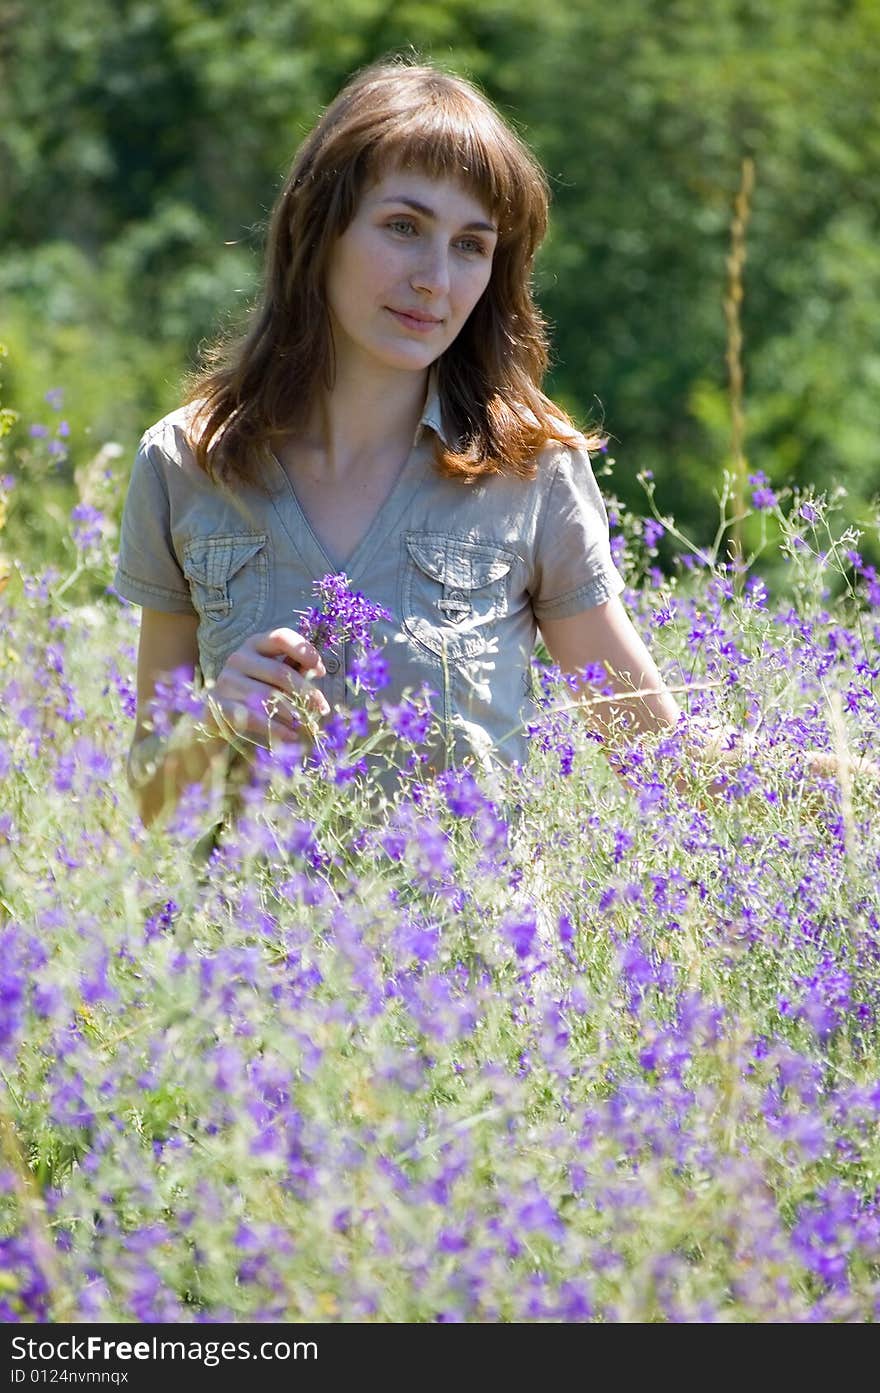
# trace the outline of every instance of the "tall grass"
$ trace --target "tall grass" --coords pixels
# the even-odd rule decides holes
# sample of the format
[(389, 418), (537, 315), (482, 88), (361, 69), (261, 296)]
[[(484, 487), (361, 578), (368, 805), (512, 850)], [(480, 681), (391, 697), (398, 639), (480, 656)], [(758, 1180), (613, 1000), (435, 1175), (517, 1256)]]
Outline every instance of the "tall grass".
[[(806, 771), (811, 748), (876, 760), (880, 583), (836, 522), (839, 499), (754, 488), (751, 528), (780, 535), (790, 579), (786, 599), (772, 599), (756, 571), (722, 559), (733, 518), (726, 484), (715, 542), (691, 546), (649, 491), (649, 517), (625, 516), (611, 499), (615, 555), (630, 584), (624, 597), (689, 712), (680, 731), (621, 747), (615, 775), (557, 673), (542, 666), (528, 768), (493, 777), (461, 770), (423, 782), (415, 744), (393, 739), (406, 725), (376, 702), (369, 730), (354, 722), (322, 764), (257, 751), (239, 815), (208, 856), (203, 838), (217, 811), (194, 789), (169, 824), (142, 829), (122, 774), (133, 714), (137, 612), (107, 590), (114, 540), (99, 486), (114, 490), (114, 461), (105, 457), (69, 523), (69, 563), (35, 573), (10, 559), (0, 616), (0, 1312), (6, 1320), (871, 1320), (878, 1300), (878, 1114), (880, 1110), (877, 783), (867, 776), (819, 779)], [(352, 771), (379, 727), (409, 773), (391, 803)], [(725, 725), (741, 756), (730, 763), (712, 754), (712, 731)], [(656, 567), (662, 533), (675, 558), (667, 576)]]

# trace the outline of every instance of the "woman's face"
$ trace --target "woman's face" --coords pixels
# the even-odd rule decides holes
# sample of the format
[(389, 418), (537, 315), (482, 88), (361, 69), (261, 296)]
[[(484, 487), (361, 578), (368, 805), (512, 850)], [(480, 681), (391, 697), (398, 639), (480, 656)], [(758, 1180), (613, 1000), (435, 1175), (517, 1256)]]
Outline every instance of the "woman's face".
[(494, 218), (462, 184), (400, 169), (387, 174), (365, 191), (353, 220), (332, 249), (325, 285), (338, 367), (381, 364), (391, 369), (416, 370), (428, 368), (452, 344), (489, 283), (497, 235)]

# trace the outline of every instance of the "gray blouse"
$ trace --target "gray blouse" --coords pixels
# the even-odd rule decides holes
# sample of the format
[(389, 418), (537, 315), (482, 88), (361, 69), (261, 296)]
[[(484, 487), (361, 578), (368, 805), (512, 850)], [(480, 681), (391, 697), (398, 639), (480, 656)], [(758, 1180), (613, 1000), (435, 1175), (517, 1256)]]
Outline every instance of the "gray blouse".
[[(217, 677), (227, 658), (249, 635), (283, 625), (298, 629), (301, 613), (314, 604), (313, 583), (326, 574), (344, 568), (353, 587), (389, 611), (393, 621), (375, 626), (390, 669), (390, 684), (380, 695), (391, 703), (426, 684), (436, 694), (432, 703), (446, 746), (431, 753), (436, 768), (474, 754), (482, 763), (524, 761), (528, 747), (523, 725), (534, 717), (530, 664), (540, 621), (571, 616), (617, 595), (625, 584), (611, 561), (606, 513), (586, 450), (550, 444), (541, 452), (533, 481), (495, 475), (470, 484), (440, 476), (433, 463), (433, 432), (447, 440), (434, 379), (410, 453), (390, 495), (343, 568), (322, 547), (310, 526), (287, 473), (273, 457), (264, 468), (261, 487), (214, 485), (197, 465), (186, 436), (187, 407), (171, 413), (145, 432), (135, 459), (124, 510), (115, 587), (127, 600), (156, 610), (197, 615), (200, 670), (206, 682)], [(331, 705), (345, 705), (351, 655), (345, 644), (322, 652), (327, 675), (319, 684)]]

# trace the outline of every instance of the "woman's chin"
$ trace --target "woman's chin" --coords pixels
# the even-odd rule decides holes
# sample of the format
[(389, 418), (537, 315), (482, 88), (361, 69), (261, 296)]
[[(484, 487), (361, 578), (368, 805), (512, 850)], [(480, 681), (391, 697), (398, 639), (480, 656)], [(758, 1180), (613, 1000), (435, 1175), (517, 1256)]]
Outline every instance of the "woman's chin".
[(413, 343), (390, 347), (381, 354), (382, 361), (390, 368), (403, 371), (423, 370), (429, 367), (440, 355), (437, 346), (433, 345)]

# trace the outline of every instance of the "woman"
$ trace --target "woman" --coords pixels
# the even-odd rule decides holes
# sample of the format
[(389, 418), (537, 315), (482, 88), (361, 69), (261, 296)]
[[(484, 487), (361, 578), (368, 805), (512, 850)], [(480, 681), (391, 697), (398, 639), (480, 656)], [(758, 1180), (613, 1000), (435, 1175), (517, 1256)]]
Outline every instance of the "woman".
[[(553, 659), (566, 674), (603, 662), (620, 699), (592, 721), (604, 731), (621, 711), (642, 730), (676, 723), (679, 710), (618, 599), (623, 582), (611, 562), (606, 515), (588, 460), (599, 439), (583, 437), (540, 389), (548, 360), (544, 329), (529, 288), (533, 260), (547, 226), (547, 185), (530, 152), (474, 87), (428, 67), (384, 62), (359, 73), (336, 98), (299, 150), (271, 219), (263, 296), (244, 339), (219, 353), (194, 385), (189, 403), (145, 433), (125, 505), (116, 587), (143, 610), (138, 663), (138, 716), (128, 771), (146, 823), (224, 759), (230, 728), (260, 743), (295, 736), (299, 722), (278, 693), (299, 693), (319, 720), (345, 701), (349, 655), (344, 647), (319, 653), (296, 628), (296, 615), (311, 606), (313, 581), (329, 571), (346, 571), (355, 587), (390, 611), (380, 629), (390, 670), (389, 697), (428, 684), (447, 744), (431, 753), (435, 768), (448, 758), (523, 759), (528, 751), (520, 731), (531, 707), (529, 664), (538, 630)], [(161, 676), (176, 668), (201, 672), (214, 697), (214, 725), (187, 746), (171, 750), (149, 729), (148, 712)]]

